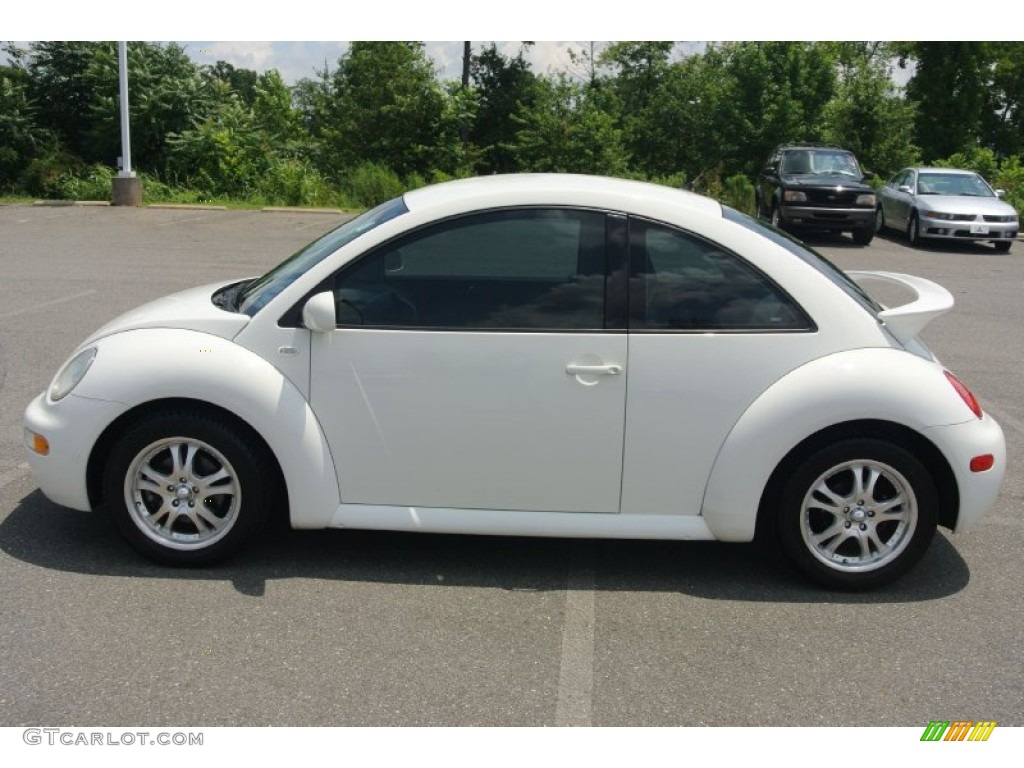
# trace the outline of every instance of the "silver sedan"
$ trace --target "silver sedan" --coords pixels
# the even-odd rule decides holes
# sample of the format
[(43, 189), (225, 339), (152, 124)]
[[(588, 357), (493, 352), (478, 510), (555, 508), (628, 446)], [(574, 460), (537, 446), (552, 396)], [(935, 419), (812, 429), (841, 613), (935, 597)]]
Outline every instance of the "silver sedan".
[(990, 241), (998, 251), (1008, 252), (1018, 232), (1018, 214), (1012, 206), (1002, 200), (1003, 190), (993, 190), (976, 172), (947, 168), (918, 167), (901, 170), (877, 192), (876, 231), (889, 227), (904, 231), (912, 246), (924, 238)]

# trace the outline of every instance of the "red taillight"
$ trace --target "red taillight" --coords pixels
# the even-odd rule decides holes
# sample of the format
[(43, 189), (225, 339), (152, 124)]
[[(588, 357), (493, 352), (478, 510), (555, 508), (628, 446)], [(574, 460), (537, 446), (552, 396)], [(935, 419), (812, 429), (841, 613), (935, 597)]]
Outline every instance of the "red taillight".
[(950, 383), (973, 413), (980, 419), (983, 415), (982, 409), (976, 398), (971, 392), (955, 375), (948, 371), (944, 371), (946, 377)]
[(991, 454), (984, 454), (972, 458), (969, 465), (972, 472), (983, 472), (991, 469), (994, 465), (994, 456)]

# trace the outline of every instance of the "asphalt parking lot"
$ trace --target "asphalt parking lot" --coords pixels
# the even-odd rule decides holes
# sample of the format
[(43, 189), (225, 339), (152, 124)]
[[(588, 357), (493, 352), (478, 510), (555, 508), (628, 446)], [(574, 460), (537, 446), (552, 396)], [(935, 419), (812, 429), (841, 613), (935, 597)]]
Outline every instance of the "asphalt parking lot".
[(0, 677), (0, 726), (79, 724), (204, 726), (227, 725), (876, 725), (925, 726), (930, 720), (983, 719), (1024, 727), (1024, 604), (1021, 575), (1024, 430), (1024, 242), (1005, 255), (980, 246), (910, 249), (900, 237), (881, 237), (864, 249), (846, 238), (823, 236), (808, 241), (844, 268), (907, 272), (938, 281), (954, 293), (958, 307), (929, 326), (923, 336), (943, 361), (967, 382), (1006, 432), (1011, 466), (998, 505), (974, 531), (958, 537), (942, 529), (922, 563), (905, 579), (882, 591), (856, 595), (825, 592), (805, 582), (783, 562), (750, 546), (707, 543), (581, 541), (349, 532), (270, 532), (258, 545), (221, 568), (177, 571), (151, 565), (122, 542), (104, 516), (70, 511), (48, 502), (33, 484), (21, 449), (21, 413), (86, 333), (136, 304), (192, 285), (260, 273), (339, 222), (338, 216), (307, 213), (5, 206), (0, 207)]

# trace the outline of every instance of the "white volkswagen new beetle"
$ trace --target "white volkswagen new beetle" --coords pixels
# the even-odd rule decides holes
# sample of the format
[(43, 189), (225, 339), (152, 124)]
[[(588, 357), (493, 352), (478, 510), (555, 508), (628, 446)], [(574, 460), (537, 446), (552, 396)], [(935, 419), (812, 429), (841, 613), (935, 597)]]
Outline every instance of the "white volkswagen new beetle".
[(928, 280), (885, 273), (854, 273), (856, 281), (885, 280), (911, 288), (916, 300), (888, 310), (877, 304), (851, 278), (796, 241), (708, 198), (643, 183), (583, 176), (519, 175), (457, 181), (407, 193), (338, 227), (260, 278), (198, 288), (158, 300), (115, 319), (87, 339), (25, 412), (25, 437), (35, 478), (51, 501), (84, 510), (104, 504), (132, 545), (163, 564), (212, 564), (246, 544), (271, 512), (287, 511), (295, 528), (351, 528), (480, 534), (747, 541), (766, 531), (807, 575), (829, 586), (865, 589), (904, 573), (925, 551), (938, 523), (961, 532), (995, 503), (1006, 463), (1002, 429), (916, 337), (928, 320), (952, 308), (951, 294)]

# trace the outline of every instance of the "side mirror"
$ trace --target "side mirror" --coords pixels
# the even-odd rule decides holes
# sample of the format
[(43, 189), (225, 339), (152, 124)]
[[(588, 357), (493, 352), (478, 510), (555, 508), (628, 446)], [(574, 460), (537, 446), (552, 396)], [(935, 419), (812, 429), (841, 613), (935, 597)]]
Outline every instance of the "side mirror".
[(327, 332), (335, 330), (337, 324), (334, 297), (332, 291), (325, 291), (312, 296), (303, 307), (302, 316), (303, 324), (308, 329), (315, 332)]
[(911, 187), (907, 185), (900, 185), (898, 188), (899, 191), (904, 193), (914, 195), (913, 191)]
[(870, 171), (864, 170), (863, 173), (863, 178), (866, 180), (872, 180), (876, 177), (875, 173)]
[(776, 172), (776, 168), (772, 165), (768, 165), (764, 167), (763, 172), (766, 175), (774, 175)]
[(1007, 192), (1003, 189), (996, 189), (995, 191), (995, 195), (999, 198), (1001, 199), (1005, 197), (1006, 193)]

